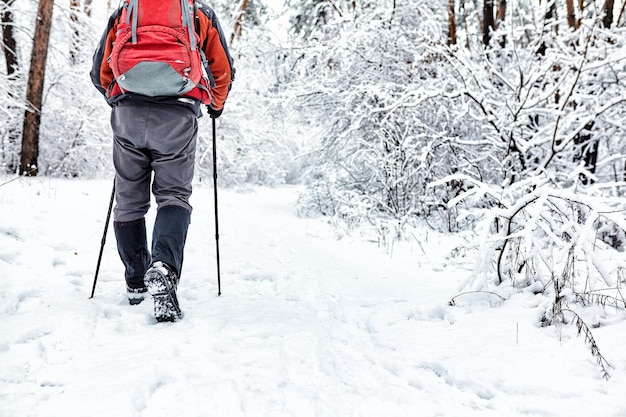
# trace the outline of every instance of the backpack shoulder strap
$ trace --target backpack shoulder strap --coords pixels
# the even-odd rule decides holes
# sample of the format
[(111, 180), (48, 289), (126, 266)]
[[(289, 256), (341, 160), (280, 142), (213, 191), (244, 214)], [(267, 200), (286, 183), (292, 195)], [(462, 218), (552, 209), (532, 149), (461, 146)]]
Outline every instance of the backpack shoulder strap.
[[(194, 25), (195, 7), (195, 2), (192, 0), (180, 0), (181, 2), (182, 25), (187, 28), (191, 50), (194, 51), (196, 48), (197, 41), (195, 35)], [(191, 13), (193, 9), (194, 13)]]
[(127, 4), (128, 4), (128, 8), (126, 16), (126, 25), (131, 25), (132, 37), (132, 44), (137, 44), (137, 34), (138, 18), (139, 10), (138, 0), (129, 0)]

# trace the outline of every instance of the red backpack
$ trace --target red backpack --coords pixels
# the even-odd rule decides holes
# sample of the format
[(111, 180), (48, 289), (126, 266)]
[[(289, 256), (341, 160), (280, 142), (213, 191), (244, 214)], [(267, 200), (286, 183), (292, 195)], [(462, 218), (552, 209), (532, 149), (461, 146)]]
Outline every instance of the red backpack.
[(116, 81), (122, 93), (129, 92), (152, 97), (161, 96), (188, 96), (196, 98), (207, 104), (211, 102), (207, 78), (204, 72), (203, 61), (195, 28), (195, 7), (194, 0), (124, 0), (118, 22), (116, 38), (109, 63)]

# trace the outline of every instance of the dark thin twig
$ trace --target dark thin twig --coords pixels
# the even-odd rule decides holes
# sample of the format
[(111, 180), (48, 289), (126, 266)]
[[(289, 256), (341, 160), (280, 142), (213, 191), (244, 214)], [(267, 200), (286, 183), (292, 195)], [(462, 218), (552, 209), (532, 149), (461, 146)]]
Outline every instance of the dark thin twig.
[(578, 330), (578, 334), (584, 333), (585, 338), (585, 342), (590, 344), (591, 352), (592, 356), (596, 357), (596, 361), (601, 370), (603, 378), (607, 380), (610, 378), (610, 375), (607, 368), (613, 368), (610, 364), (604, 357), (600, 352), (599, 348), (593, 336), (589, 327), (579, 315), (575, 312), (569, 309), (562, 309), (563, 312), (571, 313), (574, 317), (574, 322)]

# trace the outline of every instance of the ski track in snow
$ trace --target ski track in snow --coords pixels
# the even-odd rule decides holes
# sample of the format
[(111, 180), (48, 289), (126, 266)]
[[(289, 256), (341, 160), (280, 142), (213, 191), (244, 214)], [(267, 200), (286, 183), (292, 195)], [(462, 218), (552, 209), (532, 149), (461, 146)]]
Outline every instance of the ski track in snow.
[(295, 188), (259, 189), (252, 193), (220, 192), (220, 239), (223, 296), (217, 295), (212, 189), (196, 186), (192, 200), (194, 208), (178, 295), (186, 317), (178, 323), (155, 323), (150, 299), (136, 307), (126, 304), (121, 263), (117, 256), (113, 232), (109, 230), (95, 298), (89, 299), (111, 186), (110, 182), (24, 178), (0, 187), (0, 416), (93, 416), (298, 416), (569, 416), (626, 416), (624, 348), (626, 341), (624, 321), (593, 330), (595, 339), (612, 366), (610, 381), (603, 380), (586, 344), (573, 327), (542, 328), (537, 325), (543, 302), (530, 294), (518, 294), (503, 304), (485, 295), (459, 297), (454, 307), (447, 305), (469, 273), (470, 266), (453, 263), (447, 256), (457, 240), (425, 231), (419, 246), (399, 246), (391, 257), (373, 243), (336, 238), (322, 220), (297, 218), (293, 204), (297, 196)]

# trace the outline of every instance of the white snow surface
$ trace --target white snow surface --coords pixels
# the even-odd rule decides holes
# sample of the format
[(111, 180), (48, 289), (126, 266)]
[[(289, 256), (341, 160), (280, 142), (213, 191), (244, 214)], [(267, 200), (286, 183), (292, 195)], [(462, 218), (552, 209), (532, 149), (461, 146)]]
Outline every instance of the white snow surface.
[[(129, 306), (112, 228), (108, 235), (95, 297), (89, 300), (111, 189), (111, 180), (18, 179), (0, 187), (0, 417), (249, 416), (390, 416), (511, 417), (515, 416), (626, 417), (626, 325), (621, 315), (592, 330), (596, 341), (610, 365), (611, 379), (604, 380), (587, 344), (574, 326), (542, 327), (538, 323), (546, 308), (545, 298), (529, 293), (512, 293), (505, 302), (484, 293), (458, 296), (454, 307), (448, 304), (472, 269), (471, 259), (456, 259), (449, 255), (460, 239), (424, 230), (416, 242), (397, 245), (391, 255), (372, 242), (338, 237), (322, 219), (299, 219), (295, 207), (297, 188), (258, 189), (245, 193), (219, 190), (222, 296), (217, 296), (216, 268), (212, 188), (196, 186), (192, 200), (194, 208), (178, 295), (185, 317), (177, 323), (156, 323), (150, 299), (137, 306)], [(147, 220), (150, 228), (155, 214), (152, 208)]]

